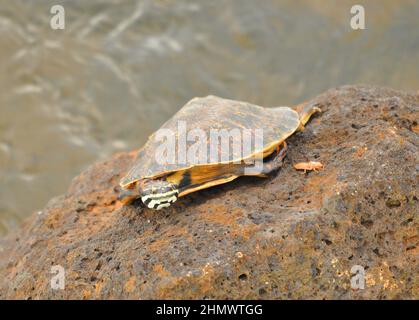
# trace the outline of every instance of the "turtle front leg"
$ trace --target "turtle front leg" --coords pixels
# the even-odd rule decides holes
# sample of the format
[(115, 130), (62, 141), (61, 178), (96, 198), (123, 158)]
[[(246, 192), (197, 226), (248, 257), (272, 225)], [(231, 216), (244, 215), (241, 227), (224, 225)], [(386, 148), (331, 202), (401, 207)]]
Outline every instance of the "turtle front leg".
[(133, 189), (122, 189), (119, 194), (118, 199), (120, 201), (125, 205), (131, 204), (132, 202), (138, 198), (139, 198), (139, 194), (137, 190)]
[(262, 170), (255, 167), (245, 167), (244, 170), (243, 175), (253, 176), (266, 177), (273, 172), (274, 172), (281, 168), (283, 163), (283, 159), (286, 157), (287, 147), (286, 142), (282, 142), (284, 143), (276, 149), (273, 154), (269, 156), (269, 159), (264, 158), (263, 166)]

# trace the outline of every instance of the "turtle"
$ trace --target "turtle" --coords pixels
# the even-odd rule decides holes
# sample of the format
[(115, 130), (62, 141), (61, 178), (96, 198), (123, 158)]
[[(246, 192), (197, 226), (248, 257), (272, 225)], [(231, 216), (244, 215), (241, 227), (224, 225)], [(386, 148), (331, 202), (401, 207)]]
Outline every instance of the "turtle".
[[(241, 176), (248, 176), (267, 177), (281, 167), (287, 150), (287, 145), (285, 140), (295, 132), (303, 130), (305, 125), (313, 114), (321, 111), (316, 105), (304, 103), (294, 108), (286, 107), (266, 108), (246, 102), (226, 99), (211, 95), (210, 96), (194, 98), (188, 102), (169, 120), (158, 130), (150, 136), (145, 144), (139, 151), (132, 167), (120, 181), (121, 192), (118, 198), (125, 204), (129, 204), (140, 197), (145, 207), (158, 210), (169, 207), (179, 198), (196, 191), (222, 184), (229, 182)], [(263, 142), (256, 147), (255, 139), (253, 140), (254, 149), (234, 148), (231, 138), (225, 145), (229, 148), (217, 146), (211, 149), (216, 139), (210, 140), (215, 136), (214, 132), (229, 131), (236, 130), (255, 132), (258, 127), (263, 132)], [(175, 152), (171, 153), (173, 161), (168, 161), (170, 151), (167, 147), (166, 153), (161, 153), (157, 157), (157, 151), (161, 152), (162, 144), (162, 132), (172, 133), (172, 140), (167, 135), (165, 143), (170, 140), (178, 152), (177, 157)], [(197, 139), (189, 139), (192, 131), (201, 133), (199, 144), (202, 157), (181, 155), (194, 147), (196, 152)], [(262, 159), (262, 164), (258, 170), (254, 170), (256, 159)], [(185, 138), (187, 132), (189, 137)]]

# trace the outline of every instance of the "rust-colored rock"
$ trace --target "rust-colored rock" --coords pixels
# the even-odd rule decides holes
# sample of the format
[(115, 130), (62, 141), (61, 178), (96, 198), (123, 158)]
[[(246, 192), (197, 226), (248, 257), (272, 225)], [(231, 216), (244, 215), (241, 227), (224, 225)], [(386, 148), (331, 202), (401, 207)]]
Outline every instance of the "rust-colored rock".
[[(41, 214), (34, 214), (16, 234), (11, 235), (0, 241), (0, 298), (23, 299), (51, 298), (58, 299), (152, 298), (283, 299), (309, 298), (322, 299), (394, 298), (419, 299), (418, 256), (418, 167), (419, 141), (417, 131), (419, 112), (419, 96), (383, 88), (346, 86), (328, 91), (310, 102), (319, 105), (324, 112), (314, 117), (303, 132), (296, 134), (289, 139), (289, 152), (282, 169), (269, 179), (241, 178), (231, 183), (192, 194), (180, 200), (167, 210), (155, 212), (135, 206), (122, 207), (116, 200), (119, 180), (133, 162), (134, 153), (119, 154), (108, 160), (94, 165), (74, 179), (67, 194), (51, 200)], [(55, 265), (64, 266), (66, 273), (65, 290), (53, 290), (50, 285), (51, 269)], [(365, 290), (351, 290), (351, 269), (355, 264), (365, 267)], [(292, 164), (312, 160), (321, 162), (325, 168), (320, 171), (303, 173), (294, 169)]]

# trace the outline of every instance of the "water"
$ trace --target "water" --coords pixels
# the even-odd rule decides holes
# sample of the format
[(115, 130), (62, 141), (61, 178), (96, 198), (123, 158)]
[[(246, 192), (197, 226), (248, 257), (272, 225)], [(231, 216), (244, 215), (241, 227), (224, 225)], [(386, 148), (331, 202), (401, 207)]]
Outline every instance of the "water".
[[(128, 150), (142, 146), (146, 138), (192, 97), (213, 94), (267, 106), (292, 105), (338, 85), (363, 83), (381, 85), (407, 90), (417, 90), (419, 86), (418, 68), (419, 56), (419, 1), (357, 1), (365, 5), (367, 31), (350, 30), (350, 8), (355, 2), (330, 0), (282, 1), (237, 0), (233, 1), (130, 1), (114, 0), (32, 1), (0, 0), (0, 235), (14, 228), (28, 215), (42, 208), (51, 197), (65, 192), (72, 178), (94, 161), (107, 157), (117, 151)], [(66, 30), (51, 30), (50, 23), (50, 6), (61, 3), (66, 11)]]

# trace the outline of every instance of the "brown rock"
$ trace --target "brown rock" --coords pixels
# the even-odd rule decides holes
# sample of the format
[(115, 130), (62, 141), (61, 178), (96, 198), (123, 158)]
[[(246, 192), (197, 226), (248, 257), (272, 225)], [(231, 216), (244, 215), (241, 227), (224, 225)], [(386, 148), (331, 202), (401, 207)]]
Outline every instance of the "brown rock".
[[(419, 107), (419, 96), (383, 88), (346, 86), (328, 91), (310, 102), (321, 107), (324, 112), (312, 119), (305, 130), (289, 139), (289, 153), (281, 170), (269, 179), (241, 178), (231, 183), (192, 194), (180, 200), (167, 210), (156, 212), (133, 206), (122, 207), (116, 200), (119, 179), (132, 163), (134, 153), (116, 155), (107, 161), (95, 164), (73, 180), (67, 194), (51, 200), (41, 214), (34, 214), (17, 233), (0, 241), (0, 298), (104, 299), (109, 298), (219, 298), (272, 299), (305, 298), (326, 299), (391, 298), (419, 299), (418, 258), (418, 166), (419, 142), (416, 130)], [(365, 267), (366, 281), (364, 290), (351, 290), (351, 269), (355, 264)], [(53, 290), (50, 285), (53, 265), (62, 265), (66, 270), (65, 290)], [(322, 171), (304, 174), (293, 169), (292, 164), (307, 160), (319, 161), (325, 166)], [(388, 205), (388, 199), (396, 199), (400, 205)]]

